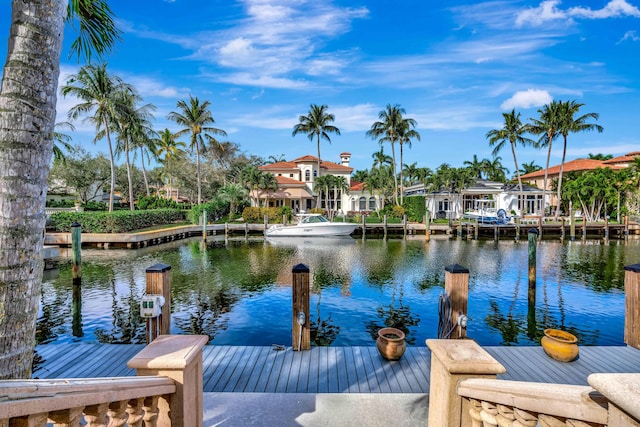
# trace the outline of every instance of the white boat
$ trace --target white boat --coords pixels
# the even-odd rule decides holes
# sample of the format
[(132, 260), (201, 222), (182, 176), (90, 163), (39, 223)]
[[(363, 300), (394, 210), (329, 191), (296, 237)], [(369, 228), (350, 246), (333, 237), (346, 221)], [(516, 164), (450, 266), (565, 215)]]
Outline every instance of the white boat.
[(478, 220), (479, 223), (484, 224), (509, 224), (510, 218), (504, 209), (495, 209), (495, 200), (488, 200), (483, 199), (475, 201), (475, 209), (466, 211), (463, 218), (473, 221)]
[(264, 231), (264, 235), (268, 237), (314, 236), (320, 237), (325, 236), (349, 236), (358, 226), (358, 224), (342, 222), (330, 222), (323, 216), (319, 214), (301, 214), (296, 216), (298, 217), (298, 223), (294, 225), (286, 225), (278, 224), (272, 225)]

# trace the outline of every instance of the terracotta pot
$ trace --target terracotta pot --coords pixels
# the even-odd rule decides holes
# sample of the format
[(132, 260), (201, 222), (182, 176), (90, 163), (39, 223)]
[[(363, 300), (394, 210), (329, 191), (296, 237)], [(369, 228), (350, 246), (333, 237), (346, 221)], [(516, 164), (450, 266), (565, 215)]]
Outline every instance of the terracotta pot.
[(545, 329), (544, 333), (545, 335), (541, 340), (541, 344), (545, 352), (554, 359), (563, 362), (570, 362), (574, 360), (578, 357), (579, 351), (577, 337), (570, 333), (565, 331), (554, 329)]
[(378, 331), (378, 337), (376, 343), (378, 349), (383, 358), (389, 360), (397, 360), (401, 358), (406, 349), (405, 334), (401, 330), (394, 328), (383, 328)]

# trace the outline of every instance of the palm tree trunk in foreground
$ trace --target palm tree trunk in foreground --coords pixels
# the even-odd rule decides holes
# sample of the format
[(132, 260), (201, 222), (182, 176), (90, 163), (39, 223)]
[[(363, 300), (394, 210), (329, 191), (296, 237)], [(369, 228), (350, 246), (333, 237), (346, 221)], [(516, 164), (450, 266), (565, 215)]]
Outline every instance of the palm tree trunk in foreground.
[(52, 154), (59, 64), (67, 1), (61, 0), (33, 1), (14, 0), (7, 55), (4, 68), (0, 96), (0, 207), (0, 378), (31, 378), (36, 322), (43, 270), (42, 248), (45, 219), (44, 210), (50, 159)]

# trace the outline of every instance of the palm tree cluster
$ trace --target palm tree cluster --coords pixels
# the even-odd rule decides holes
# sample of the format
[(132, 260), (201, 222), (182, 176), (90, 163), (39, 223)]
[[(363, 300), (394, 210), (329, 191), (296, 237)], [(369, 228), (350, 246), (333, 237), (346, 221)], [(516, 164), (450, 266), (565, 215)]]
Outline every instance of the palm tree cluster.
[[(585, 105), (574, 101), (559, 101), (555, 100), (538, 110), (539, 118), (530, 118), (528, 123), (523, 123), (520, 118), (520, 113), (516, 113), (515, 109), (508, 113), (503, 113), (504, 124), (502, 128), (489, 131), (486, 136), (489, 141), (490, 146), (494, 147), (493, 154), (495, 155), (508, 144), (511, 150), (515, 166), (515, 171), (521, 196), (523, 192), (515, 149), (517, 145), (534, 147), (539, 149), (547, 148), (547, 157), (543, 187), (543, 191), (547, 191), (547, 185), (549, 165), (553, 142), (556, 137), (563, 135), (563, 148), (557, 187), (557, 195), (558, 205), (555, 212), (556, 220), (559, 214), (561, 202), (563, 173), (566, 157), (568, 134), (595, 130), (599, 132), (603, 131), (602, 126), (589, 121), (599, 119), (598, 113), (588, 113), (580, 115), (580, 109)], [(527, 138), (527, 133), (539, 137), (537, 141)]]

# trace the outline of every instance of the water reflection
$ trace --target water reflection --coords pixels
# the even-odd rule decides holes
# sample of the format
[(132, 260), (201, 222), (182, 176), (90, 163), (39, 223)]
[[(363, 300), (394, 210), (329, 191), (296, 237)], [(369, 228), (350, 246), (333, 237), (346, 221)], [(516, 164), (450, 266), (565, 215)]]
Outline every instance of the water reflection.
[(144, 320), (140, 318), (138, 301), (145, 289), (145, 268), (158, 263), (171, 265), (172, 300), (172, 333), (206, 334), (214, 344), (262, 345), (280, 344), (291, 345), (291, 268), (303, 262), (310, 267), (312, 345), (372, 345), (380, 327), (391, 326), (404, 331), (410, 344), (424, 345), (424, 339), (437, 337), (437, 302), (444, 285), (444, 266), (457, 263), (470, 269), (469, 322), (467, 335), (484, 345), (530, 345), (538, 343), (546, 327), (561, 328), (576, 334), (583, 344), (622, 345), (624, 321), (623, 266), (640, 262), (640, 244), (638, 240), (622, 241), (541, 241), (538, 246), (538, 280), (533, 298), (529, 298), (527, 286), (527, 242), (458, 240), (440, 239), (436, 237), (425, 243), (424, 237), (413, 240), (335, 239), (210, 239), (205, 245), (198, 239), (137, 251), (115, 250), (84, 250), (83, 255), (83, 277), (81, 286), (72, 286), (70, 264), (61, 263), (59, 273), (44, 278), (37, 332), (37, 343), (72, 341), (132, 343), (144, 342)]

